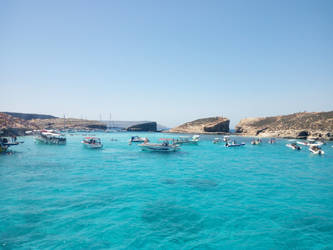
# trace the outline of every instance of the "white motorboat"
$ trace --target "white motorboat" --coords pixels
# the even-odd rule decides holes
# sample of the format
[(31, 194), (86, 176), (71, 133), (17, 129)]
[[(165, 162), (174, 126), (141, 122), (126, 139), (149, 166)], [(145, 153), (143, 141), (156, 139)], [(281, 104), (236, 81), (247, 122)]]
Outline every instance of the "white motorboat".
[(301, 147), (299, 146), (295, 143), (290, 143), (292, 144), (286, 144), (286, 146), (294, 150), (301, 150)]
[(226, 142), (225, 147), (236, 147), (245, 146), (245, 143), (240, 143), (240, 144), (235, 141), (231, 141), (233, 142), (228, 143), (230, 142)]
[(174, 140), (173, 141), (174, 144), (182, 144), (180, 145), (187, 144), (198, 144), (198, 143), (200, 139), (200, 135), (193, 135), (192, 137), (186, 136), (181, 136), (178, 138)]
[(149, 139), (145, 137), (134, 136), (133, 135), (129, 141), (130, 143), (135, 142), (133, 143), (142, 142), (149, 142)]
[(160, 152), (175, 152), (179, 150), (180, 148), (178, 144), (171, 144), (168, 142), (173, 140), (171, 139), (159, 139), (163, 141), (162, 143), (148, 143), (148, 142), (140, 144), (139, 145), (143, 151)]
[(66, 139), (65, 135), (57, 132), (53, 130), (42, 130), (38, 132), (37, 133), (35, 137), (35, 141), (40, 143), (49, 144), (55, 144), (62, 145), (66, 144)]
[(224, 142), (228, 142), (230, 140), (230, 136), (224, 136), (223, 140)]
[(309, 149), (313, 154), (324, 155), (324, 151), (318, 146), (310, 146)]
[(80, 143), (84, 144), (85, 147), (90, 148), (96, 149), (104, 147), (103, 146), (102, 142), (101, 144), (101, 139), (96, 137), (87, 137)]

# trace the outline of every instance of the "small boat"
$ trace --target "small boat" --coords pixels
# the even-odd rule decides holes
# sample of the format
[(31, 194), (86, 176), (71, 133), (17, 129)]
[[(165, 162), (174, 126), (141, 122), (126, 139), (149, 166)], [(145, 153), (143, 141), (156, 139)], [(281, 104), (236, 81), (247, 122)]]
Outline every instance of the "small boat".
[(16, 141), (16, 137), (12, 137), (11, 141), (8, 137), (0, 137), (0, 153), (7, 152), (8, 148), (12, 146), (15, 146), (21, 143), (24, 143), (22, 142), (18, 142)]
[(143, 151), (160, 152), (175, 152), (179, 150), (180, 148), (178, 144), (171, 144), (168, 142), (173, 140), (171, 139), (159, 139), (163, 141), (162, 143), (151, 143), (147, 142), (140, 144), (139, 145)]
[(103, 147), (103, 143), (102, 145), (100, 138), (94, 137), (86, 137), (81, 143), (88, 148), (92, 148), (94, 149), (101, 148)]
[(299, 146), (295, 143), (290, 143), (292, 144), (286, 144), (286, 146), (293, 149), (294, 150), (301, 150), (301, 147)]
[(309, 149), (313, 154), (324, 155), (324, 151), (318, 146), (310, 146)]
[(269, 144), (273, 144), (276, 143), (276, 139), (274, 138), (270, 138), (268, 142)]
[(145, 137), (134, 136), (133, 135), (129, 141), (130, 143), (135, 142), (133, 143), (142, 142), (149, 142), (149, 139)]
[(192, 137), (186, 136), (181, 136), (177, 139), (173, 140), (173, 143), (176, 144), (181, 144), (179, 145), (186, 144), (198, 144), (198, 143), (200, 139), (200, 135), (193, 135)]
[(224, 142), (228, 142), (230, 140), (230, 136), (224, 136), (223, 140)]
[(225, 147), (234, 147), (245, 146), (245, 143), (241, 143), (239, 144), (235, 141), (230, 142), (232, 143), (226, 142)]
[(257, 145), (261, 144), (262, 140), (260, 139), (255, 139), (251, 141), (252, 146), (253, 145)]
[(51, 144), (55, 144), (62, 145), (66, 144), (66, 139), (65, 135), (57, 132), (53, 130), (42, 130), (38, 132), (37, 133), (35, 137), (35, 141), (40, 143)]

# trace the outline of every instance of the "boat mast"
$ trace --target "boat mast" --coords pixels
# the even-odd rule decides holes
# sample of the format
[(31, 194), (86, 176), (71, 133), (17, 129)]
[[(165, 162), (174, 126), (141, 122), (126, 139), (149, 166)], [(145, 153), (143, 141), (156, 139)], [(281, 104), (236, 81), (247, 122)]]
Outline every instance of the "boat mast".
[(65, 114), (64, 115), (64, 131), (66, 126)]

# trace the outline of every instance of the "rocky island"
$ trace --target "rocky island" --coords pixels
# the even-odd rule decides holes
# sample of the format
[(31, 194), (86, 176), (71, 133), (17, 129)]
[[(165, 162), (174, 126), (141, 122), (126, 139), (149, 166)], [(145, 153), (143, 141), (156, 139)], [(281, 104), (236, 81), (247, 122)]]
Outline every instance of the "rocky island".
[(157, 123), (155, 122), (144, 122), (146, 123), (142, 123), (130, 126), (125, 130), (130, 131), (141, 131), (152, 132), (156, 132), (157, 130)]
[(167, 132), (174, 133), (207, 133), (205, 134), (214, 133), (219, 133), (223, 134), (229, 132), (229, 127), (230, 121), (228, 118), (220, 117), (211, 117), (207, 118), (199, 119), (189, 122), (185, 123), (181, 125), (171, 129)]
[(293, 138), (304, 139), (311, 138), (316, 139), (333, 140), (333, 111), (328, 112), (304, 112), (287, 115), (279, 116), (256, 118), (249, 118), (243, 119), (235, 126), (236, 133), (240, 135), (250, 136), (273, 137)]

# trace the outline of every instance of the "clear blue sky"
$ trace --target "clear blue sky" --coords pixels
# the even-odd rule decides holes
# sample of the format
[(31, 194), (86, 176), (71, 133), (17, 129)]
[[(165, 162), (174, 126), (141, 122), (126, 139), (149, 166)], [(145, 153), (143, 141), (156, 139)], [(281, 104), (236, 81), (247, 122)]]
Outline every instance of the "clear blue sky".
[(8, 0), (0, 2), (0, 84), (1, 90), (0, 111), (32, 112), (77, 117), (86, 117), (91, 119), (108, 118), (111, 111), (114, 120), (154, 120), (170, 126), (201, 117), (223, 115), (231, 119), (233, 126), (243, 117), (276, 115), (304, 111), (333, 111), (333, 0), (275, 1), (268, 0), (256, 1), (178, 1), (135, 1), (112, 1), (61, 1)]

